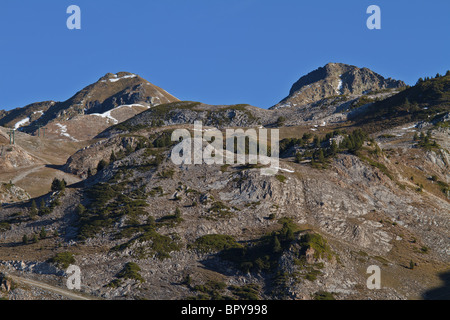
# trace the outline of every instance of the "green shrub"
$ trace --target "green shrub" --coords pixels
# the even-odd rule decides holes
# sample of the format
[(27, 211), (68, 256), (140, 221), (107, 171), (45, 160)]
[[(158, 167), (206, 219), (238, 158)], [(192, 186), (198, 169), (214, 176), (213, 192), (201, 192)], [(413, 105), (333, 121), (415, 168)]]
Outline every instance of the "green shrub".
[(221, 201), (217, 201), (212, 204), (208, 211), (217, 215), (217, 217), (222, 218), (229, 216), (231, 213), (231, 209), (222, 202)]
[(144, 279), (140, 274), (141, 269), (136, 263), (132, 262), (128, 262), (125, 266), (117, 275), (118, 278), (125, 279), (130, 279), (138, 281), (142, 283), (146, 281)]
[(326, 239), (319, 234), (315, 233), (307, 233), (299, 239), (299, 243), (301, 246), (304, 253), (308, 248), (314, 249), (314, 257), (317, 259), (322, 258), (331, 259), (332, 255), (332, 252), (327, 243)]
[(314, 296), (314, 300), (335, 300), (335, 299), (332, 293), (323, 291), (318, 291)]
[(180, 245), (169, 236), (159, 234), (155, 229), (155, 225), (149, 225), (142, 229), (144, 230), (139, 229), (138, 231), (143, 233), (127, 242), (120, 245), (115, 246), (111, 251), (121, 251), (137, 243), (148, 242), (145, 246), (139, 246), (135, 250), (135, 257), (141, 259), (146, 258), (152, 255), (161, 260), (163, 260), (170, 257), (171, 252), (180, 250)]
[(172, 179), (175, 172), (173, 169), (166, 169), (168, 170), (164, 170), (160, 172), (159, 172), (158, 176), (161, 178), (166, 179)]
[(240, 300), (259, 300), (259, 293), (260, 289), (258, 285), (254, 284), (246, 284), (248, 285), (240, 286), (230, 286), (229, 289), (235, 296), (239, 297)]
[(60, 180), (56, 178), (54, 178), (53, 182), (52, 180), (51, 190), (54, 191), (64, 191), (67, 184), (64, 179)]
[(233, 262), (242, 271), (246, 273), (253, 271), (273, 271), (277, 266), (278, 259), (284, 251), (288, 249), (295, 238), (295, 234), (297, 226), (288, 219), (280, 220), (283, 226), (280, 230), (273, 232), (258, 239), (250, 241), (243, 245), (226, 249), (220, 252), (220, 256), (224, 259)]
[(210, 235), (206, 235), (199, 238), (195, 241), (193, 247), (201, 252), (216, 252), (233, 248), (242, 248), (242, 246), (236, 241), (234, 237), (227, 235), (212, 234)]
[(49, 261), (49, 262), (57, 264), (60, 268), (65, 269), (67, 269), (71, 264), (75, 263), (75, 259), (72, 253), (68, 252), (57, 253), (53, 258), (52, 257)]
[(0, 222), (0, 232), (4, 232), (9, 230), (11, 229), (11, 225), (8, 222), (4, 221), (2, 222)]

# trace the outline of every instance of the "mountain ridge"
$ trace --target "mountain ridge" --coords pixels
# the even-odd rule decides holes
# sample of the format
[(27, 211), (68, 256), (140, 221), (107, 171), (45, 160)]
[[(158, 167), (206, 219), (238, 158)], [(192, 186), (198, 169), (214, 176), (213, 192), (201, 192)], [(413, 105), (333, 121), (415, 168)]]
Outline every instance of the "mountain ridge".
[[(61, 102), (51, 101), (34, 103), (22, 108), (17, 108), (6, 113), (0, 120), (0, 125), (13, 128), (18, 129), (31, 134), (36, 134), (40, 126), (46, 128), (49, 134), (56, 134), (63, 138), (67, 137), (63, 132), (57, 133), (58, 126), (54, 123), (64, 122), (61, 126), (65, 126), (70, 120), (87, 115), (98, 115), (100, 123), (99, 126), (105, 128), (105, 118), (114, 119), (110, 114), (103, 115), (121, 106), (137, 107), (127, 113), (122, 112), (119, 120), (113, 120), (113, 122), (122, 121), (150, 107), (164, 103), (180, 101), (166, 91), (135, 74), (127, 72), (119, 72), (115, 74), (108, 73), (100, 78), (95, 82), (85, 87), (76, 93), (70, 98)], [(76, 140), (77, 134), (74, 134)]]
[(299, 106), (315, 102), (325, 98), (343, 95), (360, 95), (372, 91), (405, 87), (407, 85), (402, 81), (396, 80), (389, 78), (386, 79), (382, 76), (365, 67), (361, 68), (351, 65), (340, 63), (329, 63), (324, 66), (314, 70), (303, 76), (292, 85), (288, 96), (269, 109), (278, 109), (276, 108)]
[[(61, 284), (68, 264), (79, 266), (83, 273), (82, 292), (106, 299), (320, 299), (414, 299), (427, 297), (433, 288), (443, 287), (439, 277), (449, 270), (450, 158), (450, 89), (448, 76), (424, 81), (411, 88), (389, 88), (372, 92), (354, 91), (337, 96), (322, 97), (338, 87), (341, 68), (317, 96), (320, 100), (300, 106), (269, 110), (247, 105), (211, 105), (189, 101), (177, 101), (152, 106), (133, 104), (143, 98), (133, 84), (139, 80), (133, 73), (107, 74), (94, 85), (99, 90), (118, 85), (113, 91), (98, 93), (95, 103), (88, 99), (46, 125), (46, 138), (16, 131), (16, 146), (9, 145), (8, 129), (0, 128), (0, 164), (9, 171), (1, 172), (0, 209), (0, 270)], [(204, 133), (214, 126), (225, 133), (227, 129), (278, 129), (280, 153), (278, 173), (270, 177), (262, 173), (263, 164), (203, 164), (174, 163), (171, 158), (176, 144), (170, 137), (177, 128), (194, 135), (193, 121), (202, 121)], [(1, 295), (18, 299), (38, 299), (45, 295), (41, 289), (14, 289)], [(382, 267), (382, 290), (369, 290), (367, 268), (374, 265)], [(71, 103), (79, 103), (97, 90), (91, 87), (76, 95)], [(372, 124), (373, 131), (368, 132), (358, 120)], [(360, 69), (371, 80), (370, 71)], [(379, 119), (386, 121), (386, 126), (380, 126)], [(123, 82), (131, 90), (120, 88)]]

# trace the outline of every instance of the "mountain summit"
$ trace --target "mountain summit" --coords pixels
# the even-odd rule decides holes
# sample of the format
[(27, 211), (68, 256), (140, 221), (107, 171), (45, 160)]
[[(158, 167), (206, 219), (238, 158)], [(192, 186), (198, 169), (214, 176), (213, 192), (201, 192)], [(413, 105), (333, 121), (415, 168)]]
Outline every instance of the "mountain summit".
[(271, 108), (277, 109), (283, 107), (293, 107), (312, 103), (328, 97), (343, 95), (360, 95), (372, 91), (389, 88), (397, 88), (407, 86), (404, 82), (389, 78), (387, 79), (367, 68), (359, 68), (355, 66), (339, 63), (328, 63), (328, 64), (313, 71), (299, 79), (292, 87), (288, 96), (275, 106)]
[(4, 116), (0, 118), (0, 125), (21, 130), (28, 133), (37, 133), (43, 126), (51, 136), (74, 140), (83, 140), (91, 138), (111, 125), (122, 122), (151, 107), (163, 104), (179, 101), (177, 98), (135, 74), (127, 72), (120, 72), (115, 74), (109, 73), (102, 77), (96, 82), (82, 89), (69, 99), (63, 102), (51, 101), (33, 104), (6, 112)]

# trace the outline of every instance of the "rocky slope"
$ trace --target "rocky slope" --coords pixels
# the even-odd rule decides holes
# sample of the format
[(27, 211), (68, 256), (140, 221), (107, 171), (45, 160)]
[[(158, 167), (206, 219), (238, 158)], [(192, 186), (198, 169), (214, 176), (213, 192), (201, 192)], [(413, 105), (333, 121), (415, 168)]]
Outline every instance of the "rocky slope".
[[(58, 253), (69, 252), (74, 254), (75, 262), (83, 271), (83, 292), (109, 299), (184, 299), (188, 297), (241, 297), (242, 292), (249, 292), (260, 298), (314, 299), (320, 291), (339, 299), (402, 299), (423, 297), (430, 288), (439, 286), (438, 275), (449, 267), (448, 216), (450, 212), (450, 202), (426, 175), (433, 173), (439, 182), (448, 177), (449, 167), (445, 157), (439, 150), (431, 150), (428, 157), (424, 157), (422, 148), (414, 148), (413, 133), (386, 141), (385, 136), (376, 139), (384, 149), (374, 157), (374, 144), (368, 146), (362, 155), (354, 155), (344, 152), (331, 159), (326, 169), (315, 168), (308, 163), (297, 164), (287, 159), (281, 162), (281, 170), (277, 176), (262, 176), (259, 167), (235, 165), (227, 166), (188, 165), (174, 166), (169, 158), (171, 147), (155, 143), (171, 127), (142, 130), (127, 137), (117, 133), (105, 141), (85, 150), (86, 155), (101, 152), (100, 158), (106, 159), (114, 150), (115, 156), (107, 167), (95, 172), (84, 182), (42, 198), (52, 210), (29, 220), (27, 207), (22, 207), (23, 217), (11, 219), (19, 207), (2, 208), (2, 220), (9, 220), (12, 227), (1, 234), (5, 238), (0, 259), (6, 261), (24, 260), (32, 264), (45, 261)], [(377, 264), (382, 269), (382, 290), (366, 289), (366, 267)], [(58, 231), (59, 236), (46, 236), (37, 244), (22, 245), (11, 250), (7, 243), (20, 243), (23, 235), (39, 231), (42, 227), (51, 235)], [(84, 159), (70, 163), (72, 169), (84, 170)], [(131, 265), (139, 271), (129, 278), (122, 271)], [(412, 182), (408, 169), (419, 166), (423, 169), (414, 171)], [(39, 253), (29, 254), (37, 245), (43, 248)], [(413, 159), (405, 166), (399, 159)], [(424, 184), (422, 191), (417, 191), (416, 183)], [(395, 143), (406, 140), (399, 149)], [(15, 272), (10, 262), (7, 270)], [(81, 203), (85, 209), (75, 209)], [(412, 260), (415, 268), (408, 266)]]
[[(389, 85), (366, 71), (360, 71), (341, 65), (336, 73), (356, 73), (368, 84), (348, 81), (349, 97), (342, 100), (331, 96), (299, 107), (264, 110), (247, 105), (213, 106), (195, 102), (172, 102), (154, 106), (120, 123), (112, 123), (90, 143), (81, 146), (58, 171), (78, 179), (66, 186), (58, 183), (52, 191), (21, 203), (9, 203), (0, 208), (0, 270), (64, 287), (67, 263), (78, 265), (82, 273), (82, 293), (108, 299), (324, 299), (415, 299), (449, 297), (448, 289), (442, 282), (450, 268), (449, 218), (450, 212), (450, 136), (447, 91), (444, 78), (403, 90), (398, 88), (363, 94), (363, 88)], [(170, 140), (171, 132), (178, 127), (192, 131), (195, 120), (202, 121), (205, 127), (230, 128), (279, 127), (281, 135), (282, 158), (276, 176), (262, 175), (262, 165), (175, 165), (170, 158), (174, 145)], [(373, 106), (388, 101), (391, 106), (407, 97), (424, 109), (434, 113), (429, 116), (405, 117), (399, 122), (377, 128), (378, 118), (352, 123), (348, 121), (347, 114), (364, 115)], [(12, 299), (45, 298), (60, 299), (54, 295), (19, 286), (2, 295)], [(367, 287), (367, 268), (374, 265), (381, 268), (381, 289), (372, 290)], [(20, 133), (19, 142), (28, 153), (31, 145), (25, 146), (25, 133)], [(344, 117), (330, 125), (330, 118), (341, 112)], [(126, 75), (101, 79), (106, 82), (120, 78), (134, 79)], [(370, 135), (365, 132), (366, 124), (374, 124)], [(433, 94), (436, 84), (443, 90), (442, 94)], [(61, 126), (76, 119), (69, 115), (66, 122), (59, 120)], [(65, 133), (73, 136), (68, 125)], [(97, 113), (105, 109), (92, 109)]]
[(162, 89), (134, 74), (126, 72), (120, 72), (116, 74), (107, 74), (96, 82), (86, 87), (64, 102), (48, 102), (36, 103), (25, 107), (12, 110), (0, 119), (0, 125), (18, 129), (33, 134), (38, 134), (39, 127), (43, 127), (39, 133), (44, 135), (44, 131), (52, 139), (58, 138), (75, 141), (91, 139), (97, 134), (110, 126), (121, 122), (153, 106), (177, 101), (179, 100)]
[(386, 79), (380, 75), (366, 68), (360, 68), (353, 66), (340, 63), (330, 63), (321, 67), (302, 77), (292, 86), (288, 96), (272, 108), (275, 109), (285, 107), (294, 107), (309, 104), (329, 97), (345, 95), (361, 95), (366, 93), (383, 89), (388, 89), (405, 87), (405, 82), (391, 79)]

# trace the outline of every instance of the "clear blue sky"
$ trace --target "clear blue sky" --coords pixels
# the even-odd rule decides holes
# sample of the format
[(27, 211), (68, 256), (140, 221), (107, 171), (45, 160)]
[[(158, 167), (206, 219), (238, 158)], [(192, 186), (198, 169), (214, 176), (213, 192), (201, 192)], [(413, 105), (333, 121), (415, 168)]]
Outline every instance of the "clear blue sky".
[[(450, 69), (450, 1), (386, 0), (311, 1), (293, 0), (127, 0), (0, 0), (0, 109), (9, 109), (44, 100), (64, 101), (87, 85), (109, 72), (129, 71), (139, 75), (183, 100), (199, 101), (212, 104), (227, 104), (246, 103), (265, 108), (272, 106), (287, 95), (292, 84), (301, 76), (329, 62), (341, 62), (371, 69), (385, 76), (403, 80), (413, 85), (419, 77), (432, 76)], [(366, 8), (372, 4), (380, 5), (382, 12), (382, 30), (368, 30)], [(68, 30), (66, 8), (72, 4), (80, 6), (82, 13), (82, 30)]]

